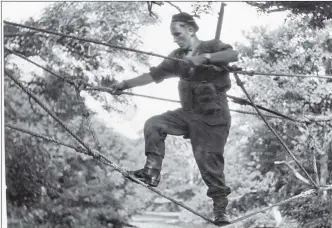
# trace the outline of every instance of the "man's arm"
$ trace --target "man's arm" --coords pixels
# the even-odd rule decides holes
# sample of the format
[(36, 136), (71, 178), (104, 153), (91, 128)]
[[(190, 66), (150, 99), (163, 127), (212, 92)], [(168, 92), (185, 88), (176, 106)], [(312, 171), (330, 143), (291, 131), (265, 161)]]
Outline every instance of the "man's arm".
[[(239, 53), (236, 51), (231, 49), (227, 49), (227, 50), (215, 52), (216, 53), (210, 53), (207, 55), (210, 55), (209, 62), (213, 64), (226, 64), (231, 62), (235, 62), (238, 61), (238, 57)], [(203, 55), (206, 59), (206, 54), (204, 55)]]
[(166, 78), (173, 77), (172, 70), (175, 68), (171, 65), (170, 64), (170, 69), (168, 69), (164, 66), (168, 66), (164, 63), (166, 62), (165, 60), (162, 64), (157, 67), (154, 67), (150, 68), (150, 73), (145, 73), (137, 77), (127, 80), (125, 80), (119, 83), (114, 84), (110, 87), (114, 89), (114, 93), (117, 93), (124, 90), (140, 86), (143, 86), (152, 83), (152, 82), (159, 83), (165, 79)]
[(145, 73), (137, 77), (127, 80), (123, 81), (124, 83), (124, 88), (127, 89), (140, 86), (146, 85), (151, 83), (154, 82), (153, 78), (150, 73)]
[(220, 42), (222, 41), (216, 40), (212, 40), (207, 44), (211, 46), (210, 47), (208, 51), (199, 55), (188, 57), (185, 58), (190, 61), (195, 65), (198, 66), (202, 64), (213, 64), (218, 66), (219, 65), (225, 65), (231, 62), (235, 62), (238, 61), (238, 57), (239, 53), (233, 49), (231, 45)]
[(210, 52), (210, 56), (211, 54), (209, 62), (213, 64), (219, 65), (220, 64), (227, 64), (231, 62), (235, 62), (238, 61), (238, 57), (239, 53), (237, 51), (233, 50), (233, 48), (231, 45), (224, 43), (219, 40), (212, 40), (211, 42), (213, 49), (211, 53)]
[[(176, 64), (174, 60), (165, 59), (165, 60), (160, 63), (157, 67), (151, 67), (149, 73), (145, 73), (139, 76), (122, 82), (112, 86), (115, 90), (123, 90), (139, 86), (141, 86), (149, 84), (153, 82), (158, 83), (162, 82), (164, 79), (177, 76), (176, 75)], [(174, 51), (167, 57), (174, 57), (175, 51)]]
[(210, 64), (221, 65), (225, 65), (231, 62), (235, 62), (238, 61), (238, 57), (239, 53), (238, 52), (231, 49), (227, 49), (229, 50), (220, 51), (212, 53), (205, 53), (198, 55), (184, 58), (190, 61), (195, 65), (198, 66), (202, 64)]

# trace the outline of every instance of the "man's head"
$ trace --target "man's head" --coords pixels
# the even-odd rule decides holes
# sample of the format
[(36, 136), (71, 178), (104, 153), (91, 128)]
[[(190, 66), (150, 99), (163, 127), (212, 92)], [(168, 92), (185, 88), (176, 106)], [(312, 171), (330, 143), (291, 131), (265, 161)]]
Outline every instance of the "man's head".
[(192, 38), (196, 36), (196, 32), (197, 32), (199, 28), (194, 19), (191, 15), (187, 14), (188, 13), (181, 12), (181, 13), (173, 15), (172, 19), (171, 26), (170, 25), (171, 32), (174, 38), (174, 42), (175, 42), (183, 49), (187, 49), (189, 48), (191, 44)]

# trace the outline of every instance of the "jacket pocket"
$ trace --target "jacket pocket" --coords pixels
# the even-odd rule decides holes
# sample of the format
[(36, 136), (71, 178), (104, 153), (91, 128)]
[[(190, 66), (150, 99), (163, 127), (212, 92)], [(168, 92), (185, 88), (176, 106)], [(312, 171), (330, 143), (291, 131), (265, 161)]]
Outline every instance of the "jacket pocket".
[(195, 108), (197, 112), (205, 115), (208, 114), (212, 114), (218, 112), (220, 112), (220, 105), (217, 92), (215, 86), (211, 83), (201, 83), (197, 85), (196, 85), (194, 89), (195, 99)]

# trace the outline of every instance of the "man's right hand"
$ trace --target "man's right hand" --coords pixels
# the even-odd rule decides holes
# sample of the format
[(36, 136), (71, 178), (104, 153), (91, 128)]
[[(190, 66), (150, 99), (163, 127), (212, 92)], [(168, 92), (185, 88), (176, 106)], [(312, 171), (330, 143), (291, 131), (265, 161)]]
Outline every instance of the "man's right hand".
[(113, 81), (109, 84), (105, 84), (105, 80), (102, 80), (101, 83), (102, 86), (107, 87), (111, 90), (110, 93), (114, 95), (118, 95), (122, 94), (122, 91), (127, 89), (134, 88), (134, 87), (146, 85), (154, 81), (152, 77), (149, 73), (145, 73), (137, 77), (127, 80), (125, 80), (121, 82)]
[(123, 90), (125, 90), (129, 88), (126, 82), (124, 81), (120, 82), (117, 82), (113, 84), (110, 86), (108, 87), (112, 90), (112, 94), (115, 95), (121, 95)]

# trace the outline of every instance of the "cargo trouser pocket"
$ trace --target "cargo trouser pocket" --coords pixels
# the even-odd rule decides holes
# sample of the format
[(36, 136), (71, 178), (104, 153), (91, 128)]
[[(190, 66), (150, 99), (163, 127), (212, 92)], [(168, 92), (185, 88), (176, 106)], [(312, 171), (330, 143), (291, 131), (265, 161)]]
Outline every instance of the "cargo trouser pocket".
[(226, 116), (222, 116), (217, 114), (212, 114), (214, 115), (207, 115), (201, 116), (201, 119), (199, 120), (200, 124), (198, 125), (200, 130), (201, 131), (196, 134), (201, 136), (202, 137), (202, 141), (201, 141), (206, 147), (207, 151), (221, 153), (219, 154), (223, 154), (223, 148), (225, 144), (228, 137), (230, 127), (231, 123), (231, 118)]
[(181, 107), (185, 110), (191, 110), (193, 107), (193, 96), (191, 87), (191, 83), (187, 81), (183, 80), (180, 80), (178, 84), (179, 95), (180, 99)]

